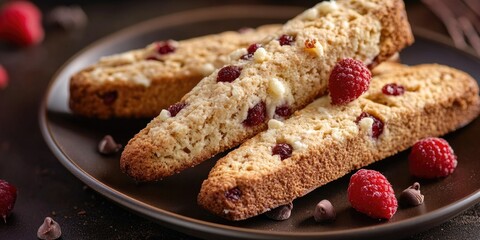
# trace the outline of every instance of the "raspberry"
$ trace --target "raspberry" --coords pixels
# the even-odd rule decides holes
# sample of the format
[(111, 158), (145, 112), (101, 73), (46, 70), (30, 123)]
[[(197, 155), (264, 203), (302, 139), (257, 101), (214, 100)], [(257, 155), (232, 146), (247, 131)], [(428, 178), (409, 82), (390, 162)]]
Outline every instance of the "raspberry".
[(178, 113), (179, 112), (186, 106), (187, 106), (187, 104), (182, 102), (180, 102), (175, 104), (174, 104), (170, 106), (169, 106), (167, 110), (170, 112), (170, 116), (173, 117), (175, 117)]
[(217, 77), (217, 82), (232, 82), (240, 76), (242, 69), (241, 67), (235, 66), (230, 66), (232, 65), (224, 67), (223, 68), (219, 70)]
[(382, 92), (386, 95), (396, 96), (403, 95), (405, 91), (405, 89), (402, 85), (398, 85), (395, 83), (390, 83), (392, 84), (387, 84), (382, 88)]
[(372, 130), (372, 137), (374, 138), (378, 138), (383, 132), (384, 128), (384, 124), (381, 120), (370, 114), (365, 112), (362, 112), (360, 116), (358, 116), (355, 122), (356, 123), (358, 124), (363, 118), (368, 117), (373, 119)]
[(34, 45), (42, 41), (44, 36), (44, 31), (42, 27), (41, 13), (35, 5), (27, 1), (15, 1), (5, 5), (0, 12), (0, 38), (21, 46), (27, 46)]
[(281, 46), (288, 45), (293, 45), (291, 44), (295, 41), (295, 37), (294, 36), (283, 34), (285, 35), (280, 36), (278, 40)]
[(265, 121), (266, 117), (266, 106), (264, 102), (259, 102), (261, 103), (258, 103), (253, 107), (248, 110), (248, 113), (247, 118), (243, 122), (244, 125), (248, 127), (252, 127), (262, 123)]
[(1, 64), (0, 66), (0, 89), (1, 89), (5, 88), (8, 84), (8, 74), (4, 67)]
[(278, 143), (280, 144), (276, 144), (272, 149), (272, 155), (279, 155), (281, 160), (291, 157), (293, 149), (292, 146), (286, 143)]
[(9, 216), (13, 209), (16, 200), (17, 194), (17, 192), (16, 187), (5, 181), (0, 179), (0, 215), (4, 220), (6, 223), (6, 218)]
[(251, 59), (254, 54), (258, 48), (262, 47), (262, 45), (257, 43), (250, 45), (247, 49), (247, 54), (243, 55), (240, 59), (247, 60)]
[(409, 169), (411, 174), (417, 177), (426, 178), (432, 178), (445, 177), (451, 174), (455, 169), (457, 165), (457, 158), (447, 141), (441, 138), (432, 138), (424, 138), (413, 145), (409, 157)]
[(395, 194), (391, 185), (385, 177), (379, 172), (372, 170), (361, 169), (351, 176), (347, 192), (348, 192), (348, 198), (353, 208), (373, 218), (390, 219), (395, 213), (398, 206), (397, 199), (395, 198)]
[(356, 99), (361, 95), (368, 90), (371, 78), (371, 73), (369, 69), (360, 61), (348, 58), (338, 61), (332, 71), (329, 78), (328, 87), (330, 93), (331, 101), (332, 105), (343, 105), (348, 103)]

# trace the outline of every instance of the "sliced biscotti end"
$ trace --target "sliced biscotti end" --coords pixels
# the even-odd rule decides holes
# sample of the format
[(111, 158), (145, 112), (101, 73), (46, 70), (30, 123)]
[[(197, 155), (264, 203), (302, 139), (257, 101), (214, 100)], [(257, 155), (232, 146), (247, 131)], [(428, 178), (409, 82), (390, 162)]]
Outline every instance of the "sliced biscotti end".
[(240, 48), (244, 49), (253, 43), (260, 42), (278, 30), (280, 25), (263, 25), (255, 29), (245, 29), (240, 32), (230, 31), (179, 41), (168, 40), (152, 43), (144, 48), (101, 58), (97, 63), (73, 75), (70, 81), (70, 92), (69, 105), (73, 113), (84, 116), (101, 118), (122, 117), (153, 117), (158, 115), (161, 110), (178, 101), (204, 77), (210, 75), (214, 70), (230, 61), (229, 56), (231, 52)]
[[(349, 172), (404, 150), (423, 137), (439, 136), (463, 126), (478, 116), (480, 108), (479, 92), (477, 82), (467, 74), (445, 66), (430, 64), (411, 67), (402, 67), (389, 73), (384, 73), (373, 78), (369, 90), (357, 100), (345, 106), (331, 106), (328, 97), (322, 97), (298, 112), (283, 123), (271, 120), (268, 130), (254, 137), (218, 161), (203, 184), (198, 197), (198, 203), (215, 214), (231, 220), (240, 220), (257, 215), (279, 206), (286, 204), (318, 187), (343, 176)], [(394, 95), (399, 91), (387, 91), (383, 89), (391, 84), (403, 87), (403, 94)], [(286, 151), (274, 151), (280, 144)]]
[[(407, 15), (405, 9), (404, 2), (400, 0), (356, 0), (354, 1), (338, 1), (338, 3), (334, 1), (324, 1), (318, 4), (313, 8), (306, 11), (297, 17), (309, 19), (316, 15), (324, 15), (333, 12), (341, 6), (351, 9), (355, 9), (358, 14), (363, 15), (372, 15), (374, 19), (378, 20), (381, 26), (380, 50), (374, 61), (369, 63), (369, 67), (372, 68), (385, 61), (397, 53), (402, 49), (410, 45), (414, 42), (414, 37), (409, 23), (407, 19)], [(372, 31), (361, 31), (356, 30), (358, 34), (372, 34)], [(348, 25), (350, 21), (354, 21), (356, 16), (351, 16), (349, 22), (343, 23)], [(356, 44), (362, 44), (361, 42)]]
[(371, 68), (388, 59), (400, 50), (410, 45), (414, 42), (414, 37), (409, 23), (407, 19), (406, 11), (398, 11), (398, 9), (405, 9), (404, 2), (395, 0), (374, 0), (368, 1), (361, 0), (357, 1), (351, 1), (346, 4), (356, 8), (361, 13), (370, 13), (375, 16), (375, 18), (380, 20), (382, 26), (381, 43), (380, 47), (381, 51), (374, 61), (370, 65)]

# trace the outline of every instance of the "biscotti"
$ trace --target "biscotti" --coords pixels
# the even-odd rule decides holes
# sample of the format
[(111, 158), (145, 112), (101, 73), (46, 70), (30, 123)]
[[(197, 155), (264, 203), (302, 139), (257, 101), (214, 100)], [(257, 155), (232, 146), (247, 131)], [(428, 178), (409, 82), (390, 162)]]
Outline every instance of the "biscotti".
[(168, 40), (153, 43), (144, 48), (102, 58), (95, 64), (73, 75), (70, 82), (70, 94), (69, 105), (73, 113), (88, 117), (106, 118), (117, 117), (147, 117), (152, 118), (158, 115), (160, 110), (178, 101), (204, 77), (209, 75), (217, 68), (229, 62), (228, 54), (237, 49), (247, 47), (253, 43), (259, 42), (279, 29), (281, 25), (267, 25), (254, 29), (244, 29), (238, 32), (232, 31), (179, 41)]
[(158, 180), (195, 165), (221, 152), (238, 145), (247, 139), (266, 129), (268, 119), (284, 119), (314, 100), (317, 96), (325, 94), (329, 73), (339, 59), (354, 58), (371, 65), (383, 61), (413, 41), (409, 25), (406, 18), (402, 0), (358, 0), (354, 1), (340, 0), (329, 2), (323, 2), (299, 15), (285, 24), (269, 42), (257, 47), (248, 58), (242, 57), (250, 53), (244, 48), (233, 53), (238, 60), (232, 62), (205, 78), (177, 103), (164, 110), (127, 144), (122, 154), (120, 165), (123, 171), (138, 181)]
[[(268, 130), (254, 137), (218, 161), (202, 185), (198, 200), (200, 205), (217, 215), (233, 220), (241, 220), (260, 214), (304, 195), (316, 188), (341, 177), (349, 172), (390, 156), (406, 149), (417, 141), (425, 137), (440, 136), (465, 125), (478, 116), (480, 108), (479, 92), (477, 82), (465, 73), (445, 66), (432, 64), (409, 67), (401, 67), (373, 78), (369, 90), (357, 100), (345, 106), (332, 106), (328, 96), (320, 98), (284, 122), (270, 120)], [(382, 87), (393, 83), (404, 87), (405, 92), (397, 96), (384, 94)], [(272, 155), (273, 149), (281, 144), (292, 149), (291, 156)]]

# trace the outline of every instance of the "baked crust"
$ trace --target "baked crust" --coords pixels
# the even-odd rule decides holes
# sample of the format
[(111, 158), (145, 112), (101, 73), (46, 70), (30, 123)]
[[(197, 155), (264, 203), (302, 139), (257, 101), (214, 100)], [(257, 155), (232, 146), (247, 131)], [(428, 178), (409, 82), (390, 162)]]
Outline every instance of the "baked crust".
[[(308, 193), (312, 190), (341, 177), (353, 170), (358, 169), (407, 149), (420, 139), (432, 136), (440, 136), (466, 125), (478, 116), (480, 109), (479, 91), (476, 81), (469, 75), (456, 69), (434, 64), (409, 67), (390, 68), (391, 72), (374, 77), (369, 90), (357, 100), (345, 106), (330, 106), (328, 97), (320, 98), (284, 122), (281, 128), (268, 130), (254, 137), (218, 161), (211, 171), (207, 180), (203, 182), (198, 198), (198, 204), (215, 214), (231, 220), (242, 220), (262, 213), (289, 202)], [(294, 150), (291, 157), (281, 161), (278, 155), (272, 156), (271, 149), (276, 143), (287, 141), (293, 137), (308, 147)], [(371, 127), (362, 127), (362, 122), (356, 125), (355, 121), (362, 112), (366, 112), (382, 120), (385, 125), (384, 131), (377, 140), (371, 137)], [(381, 88), (388, 83), (395, 83), (405, 86), (407, 92), (400, 96), (388, 96), (381, 93)], [(236, 202), (226, 198), (226, 192), (234, 188), (240, 189), (241, 197)]]

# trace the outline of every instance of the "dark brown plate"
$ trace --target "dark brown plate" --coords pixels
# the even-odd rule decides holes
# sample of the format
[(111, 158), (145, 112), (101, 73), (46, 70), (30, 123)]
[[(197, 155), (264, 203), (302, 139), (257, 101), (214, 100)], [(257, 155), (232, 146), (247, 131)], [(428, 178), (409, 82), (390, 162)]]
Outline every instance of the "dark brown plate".
[[(118, 161), (120, 154), (109, 157), (98, 154), (96, 150), (97, 143), (104, 135), (110, 134), (124, 145), (137, 132), (147, 124), (148, 120), (114, 120), (104, 121), (80, 118), (70, 114), (67, 107), (69, 76), (102, 56), (144, 46), (150, 42), (160, 39), (180, 39), (244, 27), (283, 22), (301, 11), (297, 8), (262, 6), (231, 6), (190, 11), (162, 17), (136, 25), (97, 42), (72, 58), (54, 77), (46, 94), (40, 113), (41, 126), (46, 142), (63, 165), (83, 182), (108, 198), (129, 209), (180, 231), (206, 238), (226, 238), (277, 239), (304, 239), (397, 238), (427, 229), (450, 218), (478, 202), (480, 198), (480, 168), (478, 140), (480, 133), (480, 120), (475, 121), (462, 129), (445, 136), (455, 150), (459, 160), (457, 170), (449, 177), (433, 181), (420, 180), (425, 198), (425, 204), (412, 208), (400, 208), (391, 221), (376, 221), (354, 211), (345, 198), (349, 175), (326, 185), (295, 201), (292, 217), (286, 221), (276, 222), (261, 216), (238, 222), (230, 222), (214, 216), (197, 206), (196, 197), (200, 187), (215, 159), (210, 160), (200, 165), (157, 183), (137, 184), (120, 172)], [(462, 69), (480, 80), (480, 61), (473, 56), (453, 48), (436, 36), (417, 30), (416, 43), (400, 54), (404, 63), (411, 64), (438, 62)], [(407, 169), (407, 151), (367, 167), (382, 172), (391, 182), (397, 194), (418, 179), (411, 178)], [(331, 224), (321, 225), (314, 222), (312, 212), (316, 203), (322, 199), (329, 199), (335, 205), (338, 215), (337, 220)]]

